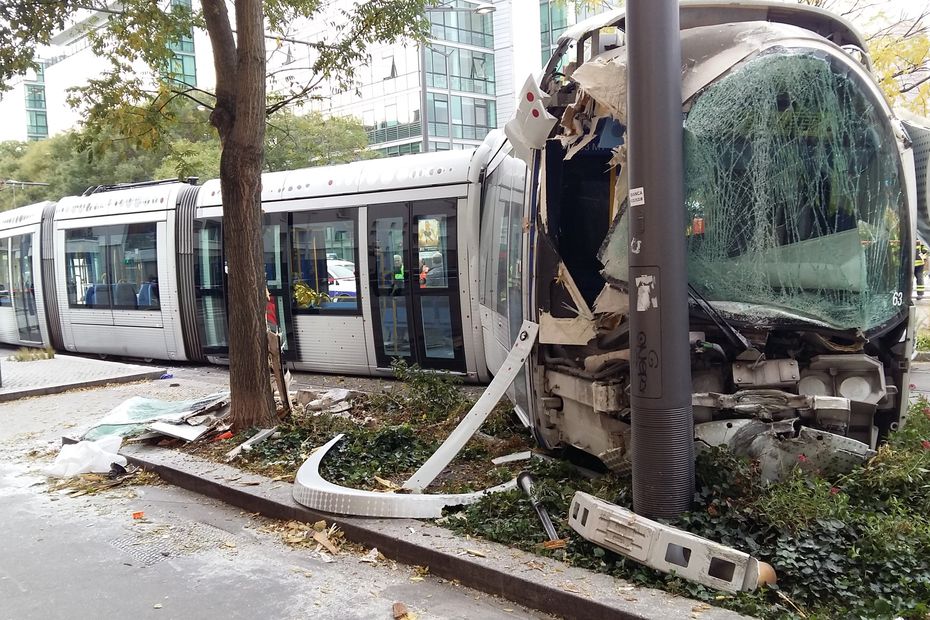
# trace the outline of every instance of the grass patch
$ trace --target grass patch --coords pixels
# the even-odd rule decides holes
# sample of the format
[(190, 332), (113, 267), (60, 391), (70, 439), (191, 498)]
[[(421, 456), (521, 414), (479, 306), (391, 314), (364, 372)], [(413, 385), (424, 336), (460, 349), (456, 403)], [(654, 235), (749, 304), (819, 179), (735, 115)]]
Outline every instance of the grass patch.
[(917, 351), (924, 351), (922, 352), (930, 351), (930, 331), (922, 331), (917, 333), (915, 340), (915, 347)]
[(55, 350), (51, 347), (40, 348), (22, 347), (9, 358), (14, 361), (21, 362), (41, 360), (52, 359), (55, 357)]

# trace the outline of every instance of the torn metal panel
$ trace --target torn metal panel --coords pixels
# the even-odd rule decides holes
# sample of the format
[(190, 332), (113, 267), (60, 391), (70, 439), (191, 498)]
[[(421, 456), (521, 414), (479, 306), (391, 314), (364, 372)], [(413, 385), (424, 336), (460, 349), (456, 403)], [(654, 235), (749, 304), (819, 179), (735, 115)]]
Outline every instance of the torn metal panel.
[(528, 450), (497, 457), (492, 459), (491, 460), (492, 464), (497, 465), (502, 465), (508, 463), (532, 459), (533, 453)]
[(293, 497), (296, 502), (309, 508), (339, 514), (373, 517), (404, 518), (439, 518), (446, 506), (466, 505), (477, 501), (489, 493), (515, 489), (515, 481), (477, 492), (461, 494), (408, 494), (384, 493), (347, 488), (324, 480), (319, 473), (319, 466), (329, 450), (344, 437), (341, 433), (315, 451), (298, 470), (293, 489)]
[(165, 436), (181, 439), (189, 442), (197, 440), (209, 431), (212, 427), (205, 425), (198, 425), (194, 426), (184, 423), (153, 422), (147, 426), (152, 431)]
[(262, 429), (253, 436), (238, 446), (229, 451), (225, 456), (225, 459), (228, 463), (238, 457), (241, 452), (249, 452), (254, 447), (275, 433), (277, 429), (276, 426), (269, 429)]
[(542, 149), (558, 119), (550, 114), (544, 104), (544, 95), (538, 85), (534, 76), (530, 74), (521, 90), (520, 102), (513, 118), (505, 124), (504, 131), (513, 146), (515, 156), (532, 166), (532, 150)]
[(793, 418), (771, 423), (755, 420), (731, 420), (702, 423), (695, 426), (695, 439), (709, 446), (726, 446), (734, 453), (759, 461), (761, 479), (773, 481), (782, 479), (796, 467), (825, 476), (844, 474), (863, 464), (877, 453), (865, 443), (822, 430), (800, 426), (798, 419)]
[(776, 437), (776, 433), (768, 432), (760, 435), (752, 442), (749, 452), (749, 457), (758, 459), (760, 464), (760, 473), (764, 480), (780, 480), (796, 467), (825, 476), (844, 474), (863, 464), (877, 453), (865, 444), (859, 441), (824, 431), (802, 427), (796, 437), (785, 439)]
[(593, 319), (593, 315), (566, 265), (561, 261), (558, 266), (558, 271), (556, 277), (556, 281), (563, 286), (568, 293), (575, 307), (570, 309), (579, 316), (589, 320)]
[(592, 319), (580, 316), (575, 318), (555, 318), (548, 312), (542, 312), (539, 317), (539, 340), (541, 344), (585, 345), (596, 337), (596, 326)]
[(710, 393), (692, 393), (692, 406), (721, 411), (728, 411), (741, 416), (749, 416), (767, 421), (798, 417), (812, 417), (821, 409), (833, 411), (850, 411), (850, 400), (844, 398), (800, 395), (773, 389), (756, 389), (754, 390), (742, 390), (732, 394)]
[(657, 570), (727, 592), (752, 591), (760, 584), (760, 562), (746, 553), (687, 532), (643, 517), (623, 508), (582, 492), (575, 492), (569, 512), (569, 525), (580, 535), (587, 540)]
[(595, 58), (576, 69), (572, 76), (586, 94), (594, 99), (608, 110), (613, 117), (622, 122), (626, 122), (627, 114), (627, 97), (626, 86), (627, 82), (626, 69), (627, 57), (625, 48), (621, 48)]
[(625, 315), (629, 313), (629, 296), (627, 292), (619, 290), (606, 282), (601, 292), (595, 300), (593, 310), (594, 314), (612, 314)]

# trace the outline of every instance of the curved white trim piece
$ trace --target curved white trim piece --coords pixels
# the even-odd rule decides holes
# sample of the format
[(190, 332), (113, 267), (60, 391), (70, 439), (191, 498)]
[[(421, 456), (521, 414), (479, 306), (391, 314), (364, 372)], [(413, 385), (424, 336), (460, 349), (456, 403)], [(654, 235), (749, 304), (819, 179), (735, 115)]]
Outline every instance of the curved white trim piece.
[(455, 457), (480, 427), (511, 385), (519, 371), (523, 368), (536, 340), (540, 325), (527, 320), (522, 323), (520, 332), (506, 359), (492, 381), (462, 420), (432, 456), (404, 483), (403, 488), (419, 493), (430, 484)]
[(300, 468), (297, 474), (293, 489), (293, 497), (296, 502), (309, 508), (337, 514), (372, 517), (407, 518), (440, 518), (444, 507), (474, 503), (489, 493), (509, 490), (516, 487), (515, 480), (477, 492), (462, 494), (410, 494), (384, 493), (354, 489), (337, 485), (323, 479), (319, 472), (320, 463), (331, 448), (343, 438), (344, 434), (339, 434), (314, 452)]

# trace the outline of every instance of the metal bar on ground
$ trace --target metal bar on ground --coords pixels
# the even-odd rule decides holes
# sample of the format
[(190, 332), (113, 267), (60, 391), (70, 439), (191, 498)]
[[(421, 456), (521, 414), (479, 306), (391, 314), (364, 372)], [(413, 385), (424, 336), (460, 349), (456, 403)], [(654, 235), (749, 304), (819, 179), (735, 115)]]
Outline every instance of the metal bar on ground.
[(538, 324), (531, 321), (524, 321), (514, 344), (503, 364), (480, 398), (434, 454), (404, 483), (403, 488), (421, 493), (442, 471), (455, 457), (483, 423), (509, 387), (523, 366), (535, 342), (538, 332)]

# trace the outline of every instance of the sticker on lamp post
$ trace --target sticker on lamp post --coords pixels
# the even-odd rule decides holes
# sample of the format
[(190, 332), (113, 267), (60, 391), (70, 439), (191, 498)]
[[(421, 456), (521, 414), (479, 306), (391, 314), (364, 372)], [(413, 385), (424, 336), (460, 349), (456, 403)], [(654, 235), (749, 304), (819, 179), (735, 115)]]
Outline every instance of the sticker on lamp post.
[(635, 336), (633, 340), (631, 353), (633, 370), (635, 376), (632, 385), (634, 395), (647, 398), (662, 398), (662, 373), (660, 365), (661, 337), (659, 282), (659, 270), (655, 267), (638, 267), (631, 270), (631, 278), (636, 290), (635, 306), (638, 317)]

